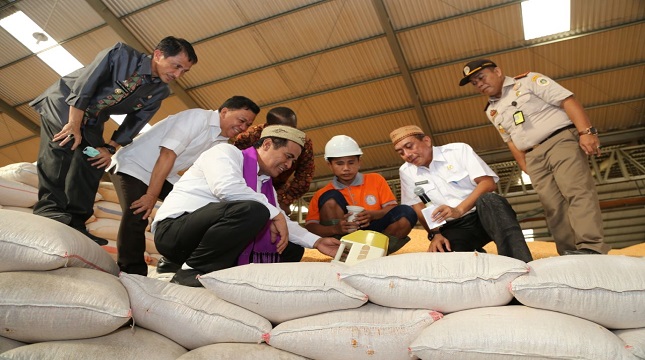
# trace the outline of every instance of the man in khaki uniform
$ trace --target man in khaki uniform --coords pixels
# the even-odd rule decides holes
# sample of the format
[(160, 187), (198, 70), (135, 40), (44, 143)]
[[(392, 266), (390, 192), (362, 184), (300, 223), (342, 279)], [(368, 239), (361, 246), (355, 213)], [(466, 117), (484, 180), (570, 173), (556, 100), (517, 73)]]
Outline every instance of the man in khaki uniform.
[(504, 75), (493, 61), (480, 58), (465, 65), (460, 86), (470, 83), (483, 94), (489, 96), (489, 103), (485, 110), (487, 117), (498, 130), (522, 170), (528, 174), (544, 208), (548, 226), (556, 242), (558, 253), (562, 255), (587, 254), (606, 254), (610, 248), (603, 240), (602, 219), (595, 184), (588, 165), (587, 155), (600, 155), (600, 141), (583, 108), (570, 92), (551, 79), (539, 73), (528, 72), (512, 78)]

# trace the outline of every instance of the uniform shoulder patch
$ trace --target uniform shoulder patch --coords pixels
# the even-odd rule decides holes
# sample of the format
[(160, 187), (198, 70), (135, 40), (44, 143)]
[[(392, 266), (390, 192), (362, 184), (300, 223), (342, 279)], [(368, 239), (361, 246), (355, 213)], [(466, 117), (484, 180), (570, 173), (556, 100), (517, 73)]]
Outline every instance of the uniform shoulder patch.
[(528, 71), (526, 72), (515, 76), (514, 79), (520, 79), (526, 77), (527, 77), (530, 72), (531, 71)]

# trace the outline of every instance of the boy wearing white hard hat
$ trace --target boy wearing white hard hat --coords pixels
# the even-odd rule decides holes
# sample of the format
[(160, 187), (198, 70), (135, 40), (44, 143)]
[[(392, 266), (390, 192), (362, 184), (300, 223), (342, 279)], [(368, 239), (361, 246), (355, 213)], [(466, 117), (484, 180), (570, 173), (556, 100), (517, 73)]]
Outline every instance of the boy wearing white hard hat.
[(363, 153), (354, 139), (345, 135), (336, 135), (325, 145), (325, 158), (334, 175), (332, 181), (324, 187), (318, 190), (311, 199), (305, 225), (309, 231), (320, 236), (340, 238), (345, 235), (358, 229), (371, 230), (386, 234), (390, 239), (388, 254), (398, 250), (409, 241), (408, 235), (417, 221), (417, 215), (410, 206), (397, 204), (396, 198), (386, 181), (380, 174), (374, 173), (363, 174), (359, 172), (360, 168), (360, 157)]

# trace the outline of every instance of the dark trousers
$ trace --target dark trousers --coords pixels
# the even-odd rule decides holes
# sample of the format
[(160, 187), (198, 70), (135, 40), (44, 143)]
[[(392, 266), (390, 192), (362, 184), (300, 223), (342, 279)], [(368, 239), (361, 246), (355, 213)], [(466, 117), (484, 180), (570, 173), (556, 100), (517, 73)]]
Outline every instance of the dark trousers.
[(476, 211), (460, 218), (446, 223), (441, 229), (441, 234), (450, 241), (451, 249), (458, 252), (465, 251), (472, 251), (481, 248), (489, 242), (494, 241), (497, 247), (498, 254), (529, 262), (533, 260), (516, 217), (516, 214), (506, 199), (494, 193), (485, 193), (476, 202)]
[[(168, 218), (157, 224), (154, 237), (156, 248), (160, 253), (171, 261), (180, 264), (184, 263), (201, 272), (206, 273), (236, 266), (238, 258), (244, 249), (257, 235), (269, 219), (269, 210), (259, 202), (251, 201), (233, 201), (231, 202), (211, 203), (190, 213), (186, 213), (175, 219)], [(281, 256), (283, 262), (299, 261), (305, 249), (290, 242)]]
[(37, 167), (39, 183), (39, 199), (33, 209), (34, 214), (46, 216), (51, 213), (64, 214), (69, 214), (72, 219), (70, 225), (77, 228), (84, 227), (86, 220), (90, 218), (93, 213), (93, 205), (100, 181), (105, 169), (99, 169), (93, 166), (87, 161), (88, 157), (82, 153), (82, 149), (89, 144), (83, 139), (78, 147), (72, 152), (71, 147), (71, 142), (64, 147), (59, 146), (59, 142), (51, 142), (54, 135), (62, 130), (62, 125), (56, 121), (50, 121), (41, 116), (41, 136)]
[[(148, 268), (144, 256), (146, 245), (145, 234), (145, 230), (148, 225), (148, 220), (143, 218), (144, 212), (134, 215), (134, 210), (130, 209), (131, 204), (146, 193), (148, 186), (142, 181), (129, 175), (112, 171), (109, 175), (114, 185), (120, 204), (122, 211), (122, 215), (117, 240), (117, 250), (118, 254), (117, 261), (121, 271), (131, 274), (137, 274), (146, 276)], [(169, 182), (165, 180), (159, 198), (163, 200), (169, 194), (174, 186)]]
[[(415, 211), (409, 205), (397, 205), (385, 214), (382, 218), (371, 221), (369, 226), (363, 229), (370, 230), (382, 233), (387, 227), (404, 217), (409, 221), (411, 229), (416, 224), (418, 219)], [(323, 193), (319, 198), (317, 207), (322, 208), (327, 201), (334, 200), (341, 208), (346, 215), (348, 213), (347, 206), (349, 205), (341, 192), (335, 189), (331, 189)], [(325, 221), (321, 221), (321, 224), (327, 224), (331, 222), (327, 220)], [(332, 223), (337, 219), (330, 219)]]

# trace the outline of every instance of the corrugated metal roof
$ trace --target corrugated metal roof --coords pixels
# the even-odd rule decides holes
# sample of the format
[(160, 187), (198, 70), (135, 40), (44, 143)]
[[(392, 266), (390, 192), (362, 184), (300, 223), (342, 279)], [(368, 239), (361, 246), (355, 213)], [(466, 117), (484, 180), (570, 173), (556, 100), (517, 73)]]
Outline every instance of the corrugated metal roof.
[(14, 2), (16, 9), (21, 10), (26, 14), (54, 39), (59, 42), (66, 40), (82, 33), (89, 29), (99, 26), (104, 22), (98, 14), (94, 12), (85, 0), (62, 0), (54, 1), (28, 0)]
[[(20, 104), (30, 101), (38, 95), (47, 87), (59, 78), (55, 72), (46, 66), (42, 66), (42, 61), (34, 55), (10, 66), (0, 69), (0, 97), (5, 101), (13, 105)], [(29, 87), (24, 85), (29, 83)]]

